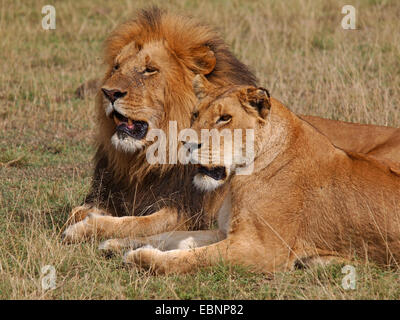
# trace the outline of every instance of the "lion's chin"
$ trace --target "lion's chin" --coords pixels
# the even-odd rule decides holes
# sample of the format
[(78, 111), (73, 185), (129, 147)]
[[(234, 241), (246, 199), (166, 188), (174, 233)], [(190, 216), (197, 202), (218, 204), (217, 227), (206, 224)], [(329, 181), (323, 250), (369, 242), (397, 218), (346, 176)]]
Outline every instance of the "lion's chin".
[(134, 153), (144, 148), (146, 146), (145, 145), (144, 141), (136, 139), (127, 135), (123, 135), (123, 136), (117, 132), (115, 132), (111, 139), (111, 142), (115, 149), (126, 153)]

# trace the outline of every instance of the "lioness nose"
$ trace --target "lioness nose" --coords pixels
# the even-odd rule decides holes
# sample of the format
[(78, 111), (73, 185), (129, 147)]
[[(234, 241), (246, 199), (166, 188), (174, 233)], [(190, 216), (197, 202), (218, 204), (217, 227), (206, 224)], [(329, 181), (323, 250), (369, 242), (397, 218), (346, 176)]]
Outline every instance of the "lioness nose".
[(190, 151), (191, 152), (192, 152), (197, 149), (200, 149), (201, 147), (201, 143), (191, 142), (187, 142), (183, 141), (184, 147)]
[(101, 88), (103, 89), (101, 89), (106, 98), (112, 103), (113, 103), (118, 99), (123, 97), (128, 93), (126, 92), (122, 92), (118, 90), (114, 89), (108, 90), (110, 89)]

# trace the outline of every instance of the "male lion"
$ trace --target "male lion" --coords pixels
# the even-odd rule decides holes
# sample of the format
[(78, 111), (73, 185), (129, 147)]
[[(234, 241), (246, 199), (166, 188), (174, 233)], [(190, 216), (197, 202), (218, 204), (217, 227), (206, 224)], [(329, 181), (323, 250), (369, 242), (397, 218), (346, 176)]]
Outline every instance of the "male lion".
[(206, 195), (194, 187), (191, 181), (195, 167), (179, 164), (151, 165), (146, 159), (146, 151), (153, 142), (145, 140), (150, 129), (160, 129), (168, 134), (170, 121), (176, 121), (177, 131), (190, 127), (191, 113), (196, 100), (192, 87), (192, 80), (196, 74), (203, 74), (214, 84), (220, 86), (234, 84), (256, 84), (256, 79), (246, 66), (236, 59), (221, 39), (214, 31), (191, 18), (170, 14), (155, 8), (140, 11), (134, 19), (118, 27), (106, 41), (105, 58), (108, 68), (100, 91), (96, 98), (97, 126), (97, 152), (95, 158), (96, 166), (90, 194), (85, 198), (86, 205), (73, 209), (71, 216), (72, 221), (81, 221), (67, 228), (63, 235), (66, 241), (75, 241), (96, 234), (108, 237), (123, 237), (153, 234), (169, 230), (208, 227), (207, 216), (202, 213), (206, 208), (211, 217), (214, 209), (223, 200), (224, 190), (211, 195)]
[[(170, 230), (200, 228), (208, 225), (208, 220), (213, 217), (223, 201), (228, 185), (208, 195), (192, 186), (193, 166), (184, 166), (180, 164), (152, 165), (146, 161), (146, 151), (153, 142), (145, 140), (150, 129), (160, 129), (169, 133), (169, 121), (176, 121), (178, 131), (190, 126), (190, 119), (196, 99), (192, 87), (192, 80), (196, 74), (205, 75), (210, 82), (217, 86), (240, 85), (256, 85), (256, 79), (246, 66), (235, 58), (218, 35), (208, 27), (190, 18), (171, 14), (154, 8), (140, 11), (135, 19), (119, 26), (106, 41), (105, 58), (108, 69), (96, 99), (97, 123), (95, 169), (91, 190), (83, 206), (73, 209), (70, 220), (77, 223), (67, 228), (64, 235), (66, 241), (73, 241), (97, 234), (106, 237), (144, 236)], [(351, 150), (357, 150), (363, 145), (347, 124), (305, 116), (306, 119), (324, 131), (324, 125), (340, 147), (344, 147), (352, 141)], [(362, 137), (373, 136), (375, 126), (362, 126), (357, 129), (357, 134)], [(379, 137), (387, 137), (396, 129), (380, 127)], [(376, 142), (369, 139), (367, 143), (374, 146)], [(339, 131), (345, 136), (336, 136)], [(395, 144), (390, 150), (397, 149)]]
[[(234, 174), (244, 162), (244, 151), (234, 152), (232, 161), (209, 164), (214, 154), (211, 144), (195, 141), (186, 144), (191, 151), (194, 159), (203, 165), (193, 180), (201, 189), (213, 190), (229, 181), (231, 190), (230, 214), (221, 231), (226, 230), (226, 237), (217, 243), (193, 249), (164, 251), (152, 248), (142, 248), (130, 251), (125, 257), (126, 262), (150, 268), (159, 273), (180, 273), (192, 271), (201, 266), (208, 266), (217, 263), (221, 258), (230, 263), (248, 266), (254, 270), (268, 273), (292, 268), (296, 262), (327, 261), (333, 258), (350, 259), (353, 255), (385, 265), (396, 265), (400, 257), (400, 171), (392, 166), (361, 154), (349, 153), (335, 147), (327, 138), (270, 96), (267, 90), (250, 86), (235, 86), (224, 89), (210, 89), (210, 85), (204, 77), (199, 76), (195, 83), (200, 97), (207, 95), (198, 105), (198, 117), (191, 126), (199, 133), (201, 129), (229, 130), (241, 129), (243, 134), (248, 135), (246, 129), (254, 129), (254, 172), (250, 175), (240, 175)], [(221, 159), (225, 156), (224, 142), (218, 145)], [(199, 237), (199, 232), (186, 232), (186, 238)], [(134, 246), (147, 240), (129, 242)], [(151, 245), (158, 244), (150, 240)]]

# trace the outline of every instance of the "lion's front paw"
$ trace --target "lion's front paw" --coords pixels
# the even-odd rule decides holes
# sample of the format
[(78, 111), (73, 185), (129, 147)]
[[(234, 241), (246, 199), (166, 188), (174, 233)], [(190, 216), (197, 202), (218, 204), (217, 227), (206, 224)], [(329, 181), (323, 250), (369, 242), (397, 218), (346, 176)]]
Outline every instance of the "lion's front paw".
[(67, 222), (67, 224), (74, 224), (84, 220), (88, 215), (91, 212), (93, 212), (93, 206), (85, 204), (85, 205), (80, 206), (73, 208), (70, 214), (69, 215)]
[(165, 271), (162, 262), (162, 256), (163, 252), (149, 245), (144, 246), (144, 247), (134, 250), (129, 251), (125, 254), (123, 259), (124, 263), (131, 265), (135, 265), (143, 269), (145, 269), (158, 274), (162, 274), (166, 272)]
[(89, 213), (86, 218), (81, 221), (70, 226), (63, 232), (62, 237), (62, 241), (65, 243), (79, 242), (91, 236), (96, 235), (97, 224), (96, 219), (102, 215), (95, 213)]

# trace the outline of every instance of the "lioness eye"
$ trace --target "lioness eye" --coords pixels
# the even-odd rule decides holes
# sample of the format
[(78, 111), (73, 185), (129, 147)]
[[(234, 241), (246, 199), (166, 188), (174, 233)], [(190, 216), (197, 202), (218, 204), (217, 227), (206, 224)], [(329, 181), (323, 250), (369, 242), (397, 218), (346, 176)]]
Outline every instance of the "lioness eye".
[(232, 117), (232, 116), (228, 114), (225, 114), (221, 116), (220, 117), (217, 121), (217, 123), (221, 122), (225, 122), (229, 121)]
[(114, 72), (115, 71), (119, 69), (119, 64), (115, 64), (113, 67)]

